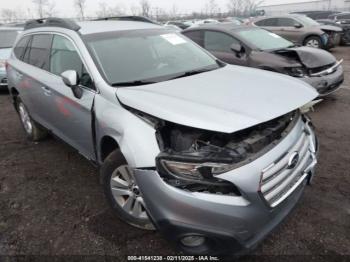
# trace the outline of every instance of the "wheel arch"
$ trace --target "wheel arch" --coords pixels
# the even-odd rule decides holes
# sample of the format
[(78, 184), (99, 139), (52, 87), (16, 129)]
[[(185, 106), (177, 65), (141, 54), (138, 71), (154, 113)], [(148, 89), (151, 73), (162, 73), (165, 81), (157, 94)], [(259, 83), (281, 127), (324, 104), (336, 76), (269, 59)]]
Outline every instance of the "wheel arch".
[(18, 92), (17, 88), (13, 87), (8, 90), (10, 90), (10, 94), (12, 99), (13, 104), (16, 110), (17, 110), (17, 99), (19, 95), (19, 90)]
[(99, 154), (101, 163), (103, 163), (106, 158), (114, 151), (121, 148), (120, 147), (119, 144), (116, 139), (115, 140), (112, 136), (106, 135), (101, 138), (99, 146)]

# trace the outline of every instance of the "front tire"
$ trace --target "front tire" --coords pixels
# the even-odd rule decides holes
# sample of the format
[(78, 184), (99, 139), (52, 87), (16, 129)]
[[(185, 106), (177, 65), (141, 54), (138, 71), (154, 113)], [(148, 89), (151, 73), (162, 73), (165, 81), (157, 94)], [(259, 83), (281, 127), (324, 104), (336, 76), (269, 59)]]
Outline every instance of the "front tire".
[(319, 48), (319, 49), (323, 48), (323, 46), (321, 38), (317, 36), (313, 36), (306, 38), (306, 40), (304, 41), (304, 45), (310, 47)]
[(105, 195), (110, 205), (117, 216), (125, 222), (135, 227), (147, 230), (154, 230), (154, 226), (150, 221), (145, 208), (144, 202), (137, 185), (132, 171), (128, 165), (120, 150), (116, 150), (109, 155), (104, 162), (101, 168), (100, 173), (103, 185)]
[(45, 129), (40, 126), (31, 118), (29, 113), (26, 107), (20, 98), (18, 97), (16, 103), (17, 109), (20, 119), (28, 140), (36, 142), (40, 141), (47, 137), (48, 133)]

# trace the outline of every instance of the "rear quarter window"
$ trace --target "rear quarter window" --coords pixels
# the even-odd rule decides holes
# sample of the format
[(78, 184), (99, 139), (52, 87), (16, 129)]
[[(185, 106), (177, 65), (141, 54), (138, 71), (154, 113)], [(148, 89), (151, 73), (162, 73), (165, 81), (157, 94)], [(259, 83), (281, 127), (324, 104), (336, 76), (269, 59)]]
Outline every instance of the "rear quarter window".
[(30, 36), (26, 36), (19, 40), (19, 41), (15, 47), (14, 49), (14, 53), (17, 58), (23, 61), (23, 58), (24, 52), (27, 46), (30, 39)]

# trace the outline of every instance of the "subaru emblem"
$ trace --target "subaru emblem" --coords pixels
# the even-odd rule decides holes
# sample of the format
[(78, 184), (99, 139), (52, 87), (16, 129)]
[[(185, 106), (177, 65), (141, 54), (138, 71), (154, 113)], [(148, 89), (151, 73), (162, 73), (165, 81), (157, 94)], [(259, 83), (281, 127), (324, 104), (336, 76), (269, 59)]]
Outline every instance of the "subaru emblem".
[(299, 161), (299, 152), (294, 152), (291, 156), (288, 162), (288, 167), (286, 168), (290, 169), (293, 169), (298, 165)]

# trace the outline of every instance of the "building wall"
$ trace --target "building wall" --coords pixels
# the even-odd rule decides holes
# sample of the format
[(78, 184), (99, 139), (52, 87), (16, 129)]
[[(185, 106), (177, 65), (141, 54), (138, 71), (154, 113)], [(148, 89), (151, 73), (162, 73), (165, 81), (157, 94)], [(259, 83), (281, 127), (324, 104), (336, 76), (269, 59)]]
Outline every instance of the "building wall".
[(295, 1), (289, 1), (283, 4), (267, 4), (269, 0), (266, 0), (264, 5), (259, 9), (265, 10), (267, 15), (276, 15), (283, 14), (291, 12), (299, 11), (322, 10), (333, 10), (346, 11), (350, 11), (350, 0), (318, 0), (299, 2), (295, 3)]

